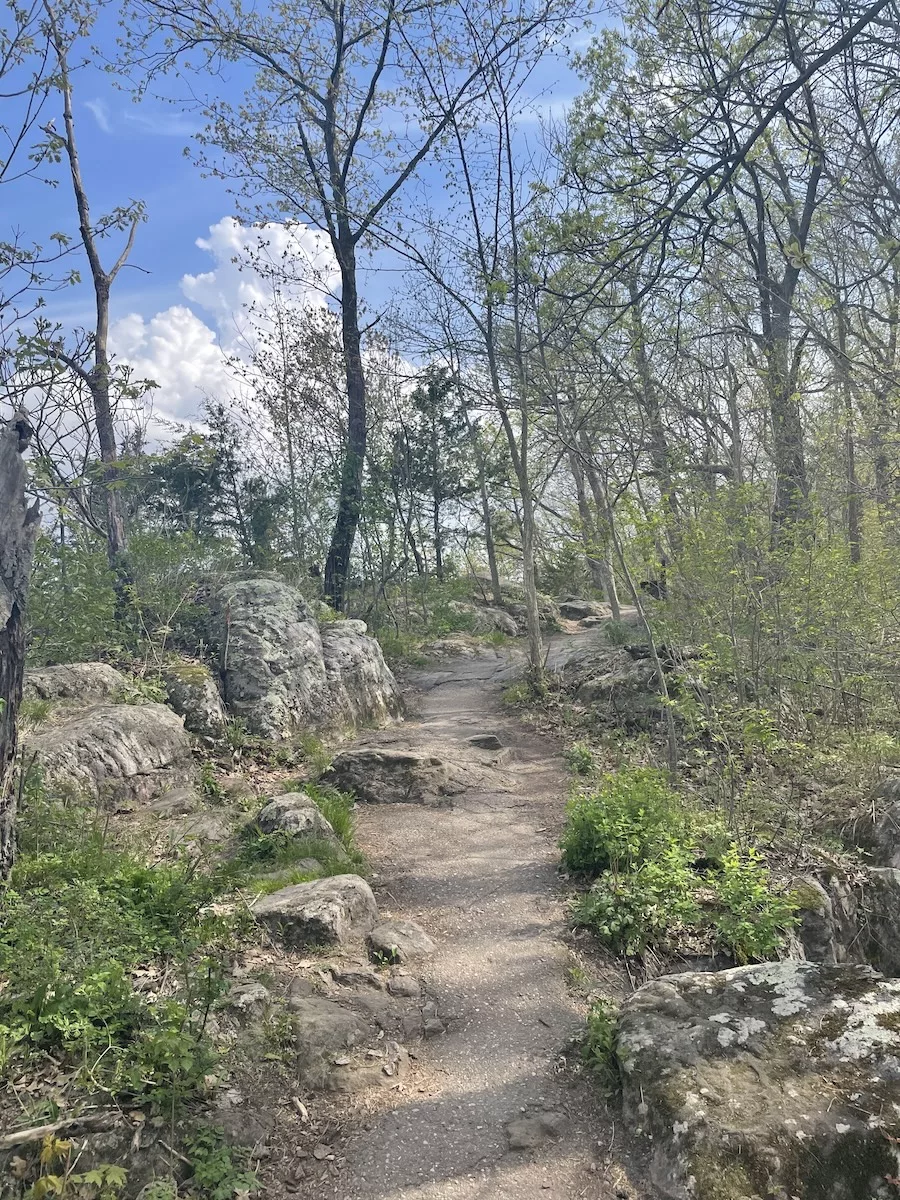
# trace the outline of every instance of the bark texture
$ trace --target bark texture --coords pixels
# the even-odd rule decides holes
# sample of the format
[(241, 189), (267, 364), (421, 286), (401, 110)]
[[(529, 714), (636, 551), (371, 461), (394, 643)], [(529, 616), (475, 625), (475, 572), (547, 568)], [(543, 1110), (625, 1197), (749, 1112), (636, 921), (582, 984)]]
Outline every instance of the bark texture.
[(25, 657), (25, 627), (26, 603), (33, 551), (39, 525), (38, 503), (29, 504), (26, 498), (27, 471), (22, 456), (30, 441), (32, 430), (25, 416), (16, 413), (0, 430), (0, 879), (7, 879), (15, 857), (15, 818), (16, 796), (13, 784), (13, 767), (16, 750), (16, 717), (22, 694)]

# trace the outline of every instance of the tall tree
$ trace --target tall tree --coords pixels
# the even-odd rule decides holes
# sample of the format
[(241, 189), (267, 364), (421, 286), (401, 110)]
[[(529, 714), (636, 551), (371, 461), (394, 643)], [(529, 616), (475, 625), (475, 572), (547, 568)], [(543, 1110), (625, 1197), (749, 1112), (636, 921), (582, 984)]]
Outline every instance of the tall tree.
[[(240, 62), (255, 71), (255, 81), (237, 107), (212, 94), (202, 102), (210, 123), (201, 141), (225, 154), (217, 170), (241, 181), (252, 211), (310, 222), (326, 234), (340, 271), (343, 356), (347, 396), (347, 432), (336, 517), (325, 568), (325, 592), (332, 605), (343, 607), (349, 567), (361, 511), (367, 435), (367, 396), (363, 357), (363, 303), (359, 282), (359, 255), (380, 239), (401, 191), (454, 123), (463, 124), (487, 77), (527, 45), (551, 39), (564, 18), (552, 0), (522, 0), (511, 8), (501, 0), (448, 0), (432, 5), (413, 0), (319, 0), (312, 5), (296, 0), (265, 9), (234, 0), (131, 0), (132, 55), (152, 73), (168, 69), (217, 74), (221, 63)], [(438, 82), (436, 95), (422, 84), (425, 74)]]

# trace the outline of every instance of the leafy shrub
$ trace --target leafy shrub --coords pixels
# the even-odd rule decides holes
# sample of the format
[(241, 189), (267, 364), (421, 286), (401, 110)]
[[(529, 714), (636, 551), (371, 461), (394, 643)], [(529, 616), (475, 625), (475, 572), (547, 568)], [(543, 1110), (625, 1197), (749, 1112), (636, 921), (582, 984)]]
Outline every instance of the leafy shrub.
[[(115, 591), (102, 540), (80, 529), (74, 542), (62, 544), (43, 532), (36, 542), (28, 607), (29, 662), (36, 665), (93, 660), (121, 649), (121, 639), (115, 628)], [(77, 613), (78, 619), (72, 620), (72, 613)]]
[(594, 756), (590, 746), (583, 742), (575, 742), (564, 751), (564, 757), (569, 767), (575, 774), (584, 775), (589, 775), (594, 767)]
[(608, 869), (625, 870), (646, 860), (663, 848), (675, 837), (685, 834), (687, 823), (685, 810), (667, 782), (663, 772), (648, 768), (628, 768), (604, 776), (595, 789), (577, 796), (569, 806), (567, 823), (561, 842), (565, 864), (571, 870), (596, 876)]
[(186, 1141), (185, 1147), (190, 1164), (189, 1195), (200, 1200), (233, 1200), (239, 1193), (252, 1194), (259, 1190), (256, 1174), (246, 1166), (246, 1155), (228, 1143), (223, 1132), (215, 1126), (200, 1124)]
[(715, 881), (717, 908), (713, 920), (718, 942), (731, 953), (739, 964), (769, 957), (782, 946), (784, 933), (796, 923), (797, 901), (790, 896), (773, 891), (768, 872), (757, 852), (751, 848), (743, 857), (737, 846), (733, 845), (723, 857), (721, 869)]
[(580, 898), (574, 908), (575, 923), (590, 928), (603, 943), (616, 953), (635, 954), (665, 938), (673, 930), (690, 926), (698, 920), (700, 911), (694, 897), (694, 888), (698, 881), (689, 868), (689, 861), (683, 850), (672, 843), (655, 857), (621, 873), (610, 871), (603, 873), (587, 894)]

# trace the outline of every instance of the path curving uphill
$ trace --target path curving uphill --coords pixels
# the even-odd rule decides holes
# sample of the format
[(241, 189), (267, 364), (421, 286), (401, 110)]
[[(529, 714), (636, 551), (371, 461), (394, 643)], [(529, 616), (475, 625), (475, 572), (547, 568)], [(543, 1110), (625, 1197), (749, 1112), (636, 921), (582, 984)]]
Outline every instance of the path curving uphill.
[(502, 692), (521, 668), (506, 654), (485, 651), (480, 657), (456, 659), (413, 675), (410, 719), (401, 732), (383, 736), (381, 743), (448, 757), (471, 768), (458, 773), (453, 795), (426, 803), (360, 805), (359, 838), (374, 871), (373, 883), (383, 909), (421, 923), (438, 945), (426, 966), (416, 967), (447, 1031), (422, 1043), (416, 1068), (405, 1089), (376, 1111), (345, 1147), (346, 1161), (334, 1194), (340, 1200), (513, 1200), (638, 1197), (617, 1156), (621, 1137), (591, 1080), (574, 1077), (564, 1061), (567, 1041), (584, 1026), (584, 1009), (566, 985), (566, 968), (572, 961), (565, 946), (565, 900), (556, 868), (567, 781), (556, 744), (528, 729), (503, 705)]

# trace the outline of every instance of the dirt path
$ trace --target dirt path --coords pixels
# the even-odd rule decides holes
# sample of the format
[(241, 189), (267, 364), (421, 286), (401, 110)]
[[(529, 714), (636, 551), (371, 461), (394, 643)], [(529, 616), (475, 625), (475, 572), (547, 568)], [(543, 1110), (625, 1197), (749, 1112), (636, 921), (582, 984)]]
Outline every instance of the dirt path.
[[(501, 791), (474, 789), (454, 797), (451, 806), (391, 805), (365, 807), (360, 819), (360, 840), (375, 869), (374, 886), (384, 911), (421, 921), (439, 948), (423, 973), (428, 995), (436, 1000), (448, 1032), (423, 1044), (409, 1087), (350, 1141), (337, 1195), (342, 1200), (500, 1200), (637, 1197), (617, 1158), (619, 1135), (590, 1081), (574, 1079), (562, 1056), (567, 1039), (583, 1026), (584, 1012), (566, 984), (565, 909), (556, 867), (567, 780), (555, 744), (526, 729), (502, 704), (501, 692), (517, 669), (506, 655), (494, 653), (473, 659), (461, 658), (415, 675), (409, 723), (398, 733), (404, 745), (426, 750), (435, 740), (458, 743), (461, 758), (473, 753), (466, 740), (478, 733), (496, 733), (505, 746), (500, 765)], [(542, 1116), (544, 1142), (537, 1149), (511, 1149), (509, 1123)]]

